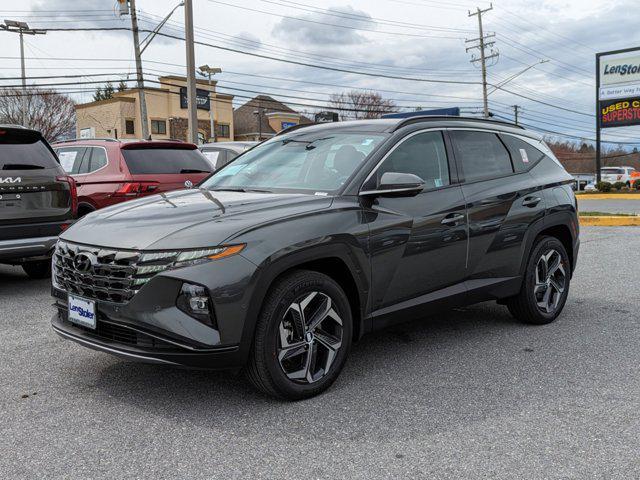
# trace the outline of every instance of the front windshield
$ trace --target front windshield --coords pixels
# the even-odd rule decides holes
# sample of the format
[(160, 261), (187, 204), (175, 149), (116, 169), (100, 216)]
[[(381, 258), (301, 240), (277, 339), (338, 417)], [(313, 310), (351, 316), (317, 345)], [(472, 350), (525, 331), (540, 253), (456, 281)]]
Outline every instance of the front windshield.
[(386, 138), (385, 134), (318, 132), (314, 134), (299, 134), (275, 138), (248, 151), (220, 170), (202, 184), (201, 188), (213, 190), (264, 190), (268, 191), (285, 190), (317, 192), (331, 192), (339, 190), (362, 163), (372, 150)]

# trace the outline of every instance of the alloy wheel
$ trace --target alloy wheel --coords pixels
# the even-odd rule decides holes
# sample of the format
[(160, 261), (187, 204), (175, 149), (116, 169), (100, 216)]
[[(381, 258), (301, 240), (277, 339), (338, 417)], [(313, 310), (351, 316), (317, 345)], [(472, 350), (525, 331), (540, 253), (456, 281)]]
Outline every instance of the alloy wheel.
[(561, 254), (556, 249), (550, 249), (541, 255), (536, 265), (534, 295), (537, 306), (543, 312), (547, 314), (551, 314), (555, 312), (565, 290), (567, 282), (566, 272)]
[(314, 383), (324, 377), (329, 371), (342, 345), (343, 330), (341, 318), (334, 308), (330, 297), (322, 292), (314, 291), (300, 297), (287, 308), (279, 325), (279, 339), (277, 353), (280, 366), (285, 374), (289, 379), (298, 383)]

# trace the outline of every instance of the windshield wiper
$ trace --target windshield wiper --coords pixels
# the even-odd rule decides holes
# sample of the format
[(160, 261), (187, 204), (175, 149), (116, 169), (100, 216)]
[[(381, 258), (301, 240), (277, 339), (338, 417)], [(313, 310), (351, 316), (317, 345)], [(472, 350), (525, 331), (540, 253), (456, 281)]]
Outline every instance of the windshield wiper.
[(45, 167), (43, 166), (31, 164), (27, 164), (13, 163), (14, 164), (7, 163), (1, 168), (4, 170), (28, 170), (45, 169)]
[(221, 188), (214, 188), (209, 190), (214, 191), (221, 191), (242, 192), (244, 193), (249, 192), (270, 193), (272, 193), (270, 190), (262, 189), (247, 188), (235, 187), (225, 187)]
[(181, 169), (179, 173), (183, 174), (196, 173), (210, 173), (212, 172), (204, 170), (198, 169)]
[(284, 146), (285, 145), (289, 143), (299, 143), (306, 144), (305, 150), (310, 150), (316, 148), (313, 144), (316, 142), (333, 138), (332, 136), (328, 136), (330, 137), (325, 137), (316, 139), (311, 141), (292, 139), (286, 139), (282, 141)]

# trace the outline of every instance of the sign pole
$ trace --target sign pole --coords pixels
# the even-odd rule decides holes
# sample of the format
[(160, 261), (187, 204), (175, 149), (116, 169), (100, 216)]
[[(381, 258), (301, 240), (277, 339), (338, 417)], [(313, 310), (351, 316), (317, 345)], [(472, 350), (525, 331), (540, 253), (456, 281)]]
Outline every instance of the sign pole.
[(601, 182), (601, 125), (600, 118), (601, 118), (600, 105), (600, 53), (596, 53), (596, 116), (596, 183)]

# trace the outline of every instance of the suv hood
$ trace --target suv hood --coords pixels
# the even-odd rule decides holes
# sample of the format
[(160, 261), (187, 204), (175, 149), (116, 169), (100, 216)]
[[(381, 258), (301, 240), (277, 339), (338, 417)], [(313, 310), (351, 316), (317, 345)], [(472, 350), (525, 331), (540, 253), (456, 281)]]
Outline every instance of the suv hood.
[(213, 191), (199, 189), (178, 191), (148, 197), (123, 203), (91, 213), (79, 221), (61, 235), (64, 240), (91, 245), (123, 249), (146, 250), (160, 250), (213, 247), (224, 243), (230, 237), (250, 227), (288, 217), (328, 208), (332, 202), (332, 198), (305, 194), (295, 194)]

